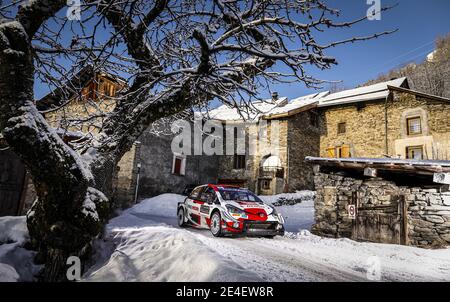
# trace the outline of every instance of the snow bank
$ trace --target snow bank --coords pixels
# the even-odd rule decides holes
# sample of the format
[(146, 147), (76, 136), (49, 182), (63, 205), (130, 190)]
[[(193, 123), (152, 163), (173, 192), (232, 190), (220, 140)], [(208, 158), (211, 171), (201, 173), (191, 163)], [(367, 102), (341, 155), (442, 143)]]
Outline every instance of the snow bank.
[(6, 264), (0, 263), (0, 282), (15, 282), (19, 281), (19, 276), (15, 269), (12, 267)]
[(184, 201), (185, 196), (167, 193), (151, 198), (145, 199), (136, 205), (124, 211), (118, 216), (111, 220), (106, 227), (107, 231), (111, 231), (116, 228), (127, 227), (133, 226), (134, 227), (140, 227), (169, 224), (170, 225), (176, 225), (176, 214), (178, 202)]
[(102, 265), (97, 265), (97, 269), (92, 269), (82, 278), (86, 281), (108, 281), (112, 282), (125, 281), (176, 281), (180, 282), (213, 281), (256, 281), (260, 280), (257, 276), (245, 270), (235, 263), (221, 256), (205, 246), (190, 232), (166, 226), (157, 226), (136, 228), (132, 226), (131, 228), (116, 229), (110, 234), (117, 245), (115, 250), (107, 262)]
[(286, 193), (275, 195), (263, 196), (259, 196), (265, 203), (272, 204), (276, 206), (283, 205), (291, 205), (303, 202), (304, 201), (309, 201), (313, 200), (315, 196), (315, 192), (313, 191), (303, 190), (305, 191), (298, 191), (294, 193)]
[(169, 217), (176, 217), (176, 213), (178, 202), (183, 202), (186, 197), (181, 195), (168, 193), (164, 194), (151, 198), (142, 200), (142, 201), (130, 210), (134, 213), (138, 213), (151, 214), (156, 216)]
[(286, 231), (291, 232), (298, 232), (302, 230), (310, 230), (314, 222), (314, 200), (310, 199), (311, 200), (306, 200), (301, 203), (293, 205), (285, 205), (277, 207), (276, 206), (276, 210), (282, 215), (285, 220), (285, 227)]
[[(255, 275), (245, 270), (235, 263), (221, 256), (202, 244), (198, 239), (196, 235), (187, 230), (176, 229), (164, 223), (162, 218), (173, 218), (175, 221), (167, 220), (176, 225), (176, 212), (178, 202), (183, 201), (185, 197), (177, 194), (163, 194), (158, 196), (144, 200), (133, 207), (124, 211), (121, 215), (111, 220), (106, 227), (105, 241), (97, 243), (99, 260), (82, 278), (86, 281), (249, 281), (256, 281), (261, 280)], [(114, 243), (110, 255), (104, 255), (109, 243)]]
[(24, 243), (28, 240), (29, 236), (28, 235), (28, 231), (26, 223), (26, 216), (19, 216), (15, 217), (9, 216), (4, 217), (0, 217), (0, 244), (5, 243), (16, 242), (20, 244)]
[(268, 196), (259, 196), (264, 202), (275, 206), (277, 211), (285, 218), (285, 229), (289, 232), (297, 232), (303, 230), (309, 230), (314, 223), (314, 202), (315, 192), (306, 190), (304, 191), (298, 191), (294, 193), (286, 193)]
[(42, 267), (34, 265), (32, 261), (36, 253), (22, 247), (29, 240), (29, 236), (25, 216), (11, 217), (7, 216), (5, 217), (0, 217), (0, 282), (23, 281), (35, 281), (35, 276)]

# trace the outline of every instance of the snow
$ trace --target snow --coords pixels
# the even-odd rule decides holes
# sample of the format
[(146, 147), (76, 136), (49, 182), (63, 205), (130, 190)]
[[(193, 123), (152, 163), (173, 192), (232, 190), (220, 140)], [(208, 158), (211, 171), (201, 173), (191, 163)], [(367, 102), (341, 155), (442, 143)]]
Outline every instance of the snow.
[(0, 264), (0, 282), (15, 282), (19, 281), (19, 276), (15, 269), (9, 265), (1, 263)]
[(328, 95), (324, 97), (319, 100), (319, 107), (328, 106), (339, 104), (357, 102), (385, 98), (388, 96), (389, 92), (388, 86), (401, 87), (404, 82), (406, 81), (406, 77), (402, 77), (397, 79), (372, 85), (346, 90)]
[[(302, 202), (292, 205), (283, 205), (275, 208), (285, 216), (288, 231), (284, 237), (277, 236), (273, 239), (259, 238), (214, 238), (208, 230), (200, 230), (191, 228), (181, 229), (176, 225), (176, 205), (186, 197), (174, 194), (166, 194), (146, 199), (112, 219), (107, 225), (104, 238), (94, 241), (95, 262), (83, 276), (83, 281), (276, 281), (365, 281), (370, 280), (393, 281), (450, 281), (450, 249), (429, 250), (406, 246), (357, 242), (347, 239), (324, 238), (311, 234), (308, 229), (312, 222), (313, 212), (313, 191), (301, 191), (291, 194), (281, 194), (277, 196), (261, 196), (273, 204), (281, 198), (300, 198)], [(34, 253), (22, 248), (28, 237), (24, 217), (2, 217), (0, 221), (2, 240), (0, 244), (0, 281), (32, 281), (39, 268), (31, 263)]]
[(97, 221), (99, 220), (99, 216), (97, 212), (96, 207), (95, 201), (100, 202), (106, 202), (107, 200), (106, 196), (101, 192), (95, 188), (89, 187), (86, 194), (82, 207), (82, 212), (85, 216), (89, 216), (93, 219)]
[(29, 238), (25, 216), (14, 217), (7, 216), (3, 217), (0, 217), (0, 282), (23, 281), (35, 281), (35, 275), (40, 271), (41, 267), (33, 264), (32, 260), (35, 255), (35, 252), (28, 250), (23, 247)]
[(202, 245), (196, 236), (187, 231), (164, 226), (152, 226), (154, 227), (130, 228), (118, 228), (113, 230), (112, 234), (117, 246), (108, 261), (98, 269), (87, 273), (84, 281), (182, 281), (186, 282), (199, 281), (262, 281), (259, 277)]
[(404, 77), (393, 80), (362, 87), (342, 91), (330, 94), (329, 91), (320, 92), (304, 96), (288, 101), (286, 97), (280, 98), (276, 101), (270, 100), (252, 102), (250, 105), (242, 106), (241, 110), (236, 109), (224, 104), (215, 109), (209, 111), (209, 118), (224, 121), (238, 121), (243, 119), (252, 121), (256, 121), (262, 117), (267, 118), (281, 114), (289, 114), (298, 112), (298, 109), (305, 108), (312, 105), (316, 105), (320, 107), (373, 100), (386, 98), (389, 93), (389, 86), (400, 87), (408, 80)]
[(185, 197), (177, 194), (163, 194), (156, 197), (144, 200), (135, 206), (125, 211), (119, 216), (111, 220), (107, 227), (106, 241), (114, 241), (115, 248), (109, 258), (97, 264), (86, 273), (83, 279), (87, 281), (233, 281), (262, 281), (258, 276), (245, 270), (240, 266), (219, 255), (211, 249), (205, 248), (195, 235), (189, 231), (177, 229), (159, 222), (165, 218), (172, 218), (176, 225), (176, 211), (178, 202), (183, 201)]
[[(246, 120), (255, 121), (262, 117), (268, 117), (279, 114), (288, 113), (291, 111), (316, 103), (321, 98), (327, 95), (329, 91), (316, 93), (294, 99), (289, 102), (285, 96), (275, 101), (271, 100), (259, 101), (251, 103), (251, 109), (243, 107), (240, 112)], [(230, 107), (226, 105), (223, 105), (208, 112), (211, 119), (216, 119), (224, 121), (233, 121), (242, 120), (242, 116), (239, 113), (238, 109)]]
[(302, 230), (309, 230), (314, 222), (314, 202), (315, 192), (306, 190), (304, 191), (298, 191), (294, 193), (285, 193), (276, 195), (264, 196), (259, 196), (265, 203), (278, 205), (276, 208), (277, 212), (281, 214), (285, 220), (285, 230), (289, 232), (298, 232)]
[(349, 239), (322, 238), (311, 234), (308, 230), (313, 220), (313, 192), (307, 191), (275, 196), (260, 196), (268, 202), (274, 203), (282, 197), (303, 198), (300, 204), (278, 206), (277, 210), (286, 216), (286, 226), (289, 230), (283, 238), (279, 236), (274, 239), (258, 238), (214, 238), (208, 230), (200, 230), (191, 228), (181, 229), (176, 226), (176, 204), (185, 197), (175, 194), (166, 194), (147, 199), (110, 221), (107, 227), (106, 237), (97, 250), (103, 256), (84, 276), (84, 281), (281, 281), (365, 281), (369, 280), (394, 281), (450, 281), (450, 249), (428, 250), (405, 246), (356, 242)]
[(26, 220), (25, 216), (15, 216), (17, 217), (9, 216), (0, 217), (0, 244), (5, 243), (15, 242), (19, 244), (23, 244), (29, 239), (27, 226), (26, 225)]
[(289, 201), (296, 202), (311, 201), (312, 203), (315, 195), (314, 191), (305, 190), (303, 191), (298, 191), (294, 193), (284, 193), (276, 195), (264, 195), (258, 196), (266, 203), (271, 204), (285, 202)]

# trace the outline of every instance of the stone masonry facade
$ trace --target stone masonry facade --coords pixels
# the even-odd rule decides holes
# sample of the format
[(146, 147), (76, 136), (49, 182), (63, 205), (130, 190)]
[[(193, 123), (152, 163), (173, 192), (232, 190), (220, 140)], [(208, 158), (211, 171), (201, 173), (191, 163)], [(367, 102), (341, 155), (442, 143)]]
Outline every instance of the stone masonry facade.
[[(420, 96), (413, 93), (391, 90), (387, 101), (382, 100), (320, 108), (321, 127), (320, 132), (320, 157), (330, 157), (329, 149), (344, 146), (349, 146), (349, 157), (362, 157), (379, 158), (387, 155), (402, 158), (407, 158), (406, 148), (410, 146), (423, 146), (423, 159), (450, 160), (450, 102), (429, 97)], [(418, 135), (408, 135), (406, 122), (409, 117), (419, 117), (421, 121), (422, 133)], [(338, 127), (339, 123), (345, 123), (345, 133), (338, 133)]]
[[(450, 192), (445, 188), (426, 188), (418, 186), (406, 186), (398, 185), (394, 182), (380, 178), (363, 178), (340, 175), (339, 173), (326, 173), (318, 172), (315, 176), (316, 188), (317, 192), (315, 202), (315, 223), (312, 228), (312, 232), (319, 235), (338, 238), (344, 237), (375, 242), (402, 244), (425, 247), (438, 247), (450, 244)], [(349, 216), (348, 205), (355, 204), (356, 198), (359, 211), (354, 220)], [(404, 202), (405, 220), (402, 216), (402, 206), (399, 200)], [(402, 228), (406, 228), (403, 235)]]
[[(239, 169), (234, 169), (233, 155), (226, 155), (220, 156), (219, 167), (219, 182), (224, 181), (233, 180), (237, 182), (241, 181), (244, 186), (261, 195), (279, 194), (285, 192), (294, 192), (297, 190), (313, 189), (313, 171), (311, 165), (307, 164), (304, 160), (306, 156), (317, 156), (319, 153), (319, 126), (312, 121), (314, 112), (308, 111), (304, 111), (292, 116), (267, 120), (267, 132), (266, 137), (269, 143), (270, 143), (272, 125), (274, 120), (278, 122), (279, 138), (279, 142), (276, 156), (279, 158), (282, 174), (275, 175), (262, 171), (264, 162), (268, 158), (274, 155), (272, 150), (260, 150), (254, 155), (249, 155), (249, 151), (247, 146), (245, 168)], [(246, 127), (246, 140), (252, 135), (257, 135), (254, 128)], [(270, 180), (270, 187), (265, 189), (261, 184), (262, 180)]]

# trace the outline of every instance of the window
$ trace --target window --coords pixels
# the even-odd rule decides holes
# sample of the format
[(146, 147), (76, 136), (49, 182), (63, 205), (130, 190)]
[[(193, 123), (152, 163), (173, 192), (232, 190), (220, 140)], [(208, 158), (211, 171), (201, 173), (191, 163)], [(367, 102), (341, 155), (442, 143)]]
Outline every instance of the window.
[(267, 179), (263, 179), (265, 180), (261, 180), (261, 190), (270, 190), (270, 186), (271, 180)]
[(406, 150), (407, 159), (423, 160), (423, 146), (410, 146), (412, 147), (407, 147)]
[(191, 192), (191, 193), (189, 197), (189, 198), (194, 199), (198, 199), (202, 190), (205, 187), (201, 186), (196, 188)]
[(255, 195), (253, 193), (246, 189), (227, 187), (219, 187), (219, 192), (224, 200), (229, 200), (248, 201), (252, 201), (262, 203), (261, 199), (260, 199)]
[(214, 202), (216, 198), (216, 194), (212, 188), (210, 187), (206, 187), (202, 194), (200, 199), (205, 202), (210, 204), (214, 203)]
[(246, 156), (244, 155), (239, 155), (235, 154), (234, 157), (233, 168), (236, 169), (245, 169), (246, 165)]
[(317, 128), (319, 127), (319, 118), (317, 113), (312, 111), (310, 111), (309, 114), (310, 125)]
[(338, 123), (338, 134), (342, 134), (346, 133), (346, 123), (344, 122), (340, 123)]
[(186, 159), (184, 156), (180, 155), (174, 155), (173, 160), (172, 170), (172, 174), (176, 175), (183, 176), (185, 175), (185, 171)]
[(414, 117), (412, 118), (408, 118), (407, 121), (407, 134), (410, 135), (415, 135), (422, 134), (421, 118), (419, 117)]

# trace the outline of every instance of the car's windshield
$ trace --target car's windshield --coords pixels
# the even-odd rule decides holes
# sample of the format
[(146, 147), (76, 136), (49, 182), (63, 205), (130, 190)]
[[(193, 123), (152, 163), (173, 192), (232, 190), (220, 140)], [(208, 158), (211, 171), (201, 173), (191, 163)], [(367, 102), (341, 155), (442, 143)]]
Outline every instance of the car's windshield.
[(250, 191), (246, 189), (235, 188), (229, 187), (218, 187), (219, 191), (221, 195), (224, 200), (243, 201), (257, 202), (262, 203), (262, 200), (260, 199), (254, 194)]

